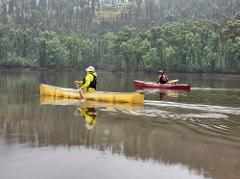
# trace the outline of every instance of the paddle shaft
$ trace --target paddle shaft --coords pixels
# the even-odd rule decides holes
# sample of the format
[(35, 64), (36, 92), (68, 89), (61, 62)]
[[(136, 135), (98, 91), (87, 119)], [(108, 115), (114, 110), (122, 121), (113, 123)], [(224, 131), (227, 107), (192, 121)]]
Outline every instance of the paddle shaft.
[(82, 90), (79, 88), (79, 84), (75, 82), (75, 84), (79, 92), (80, 98), (83, 99)]

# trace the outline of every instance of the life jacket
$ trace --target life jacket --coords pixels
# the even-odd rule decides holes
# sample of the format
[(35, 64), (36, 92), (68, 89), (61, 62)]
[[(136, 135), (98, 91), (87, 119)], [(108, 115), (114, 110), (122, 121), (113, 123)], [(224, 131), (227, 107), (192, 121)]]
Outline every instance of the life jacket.
[[(92, 88), (96, 90), (97, 82), (97, 76), (93, 75), (95, 74), (89, 73), (93, 76), (93, 80), (91, 81), (89, 86), (88, 87), (88, 88)], [(83, 82), (84, 85), (86, 81), (84, 77)]]
[(167, 83), (167, 79), (165, 75), (161, 75), (160, 78), (160, 83), (162, 84), (166, 84)]

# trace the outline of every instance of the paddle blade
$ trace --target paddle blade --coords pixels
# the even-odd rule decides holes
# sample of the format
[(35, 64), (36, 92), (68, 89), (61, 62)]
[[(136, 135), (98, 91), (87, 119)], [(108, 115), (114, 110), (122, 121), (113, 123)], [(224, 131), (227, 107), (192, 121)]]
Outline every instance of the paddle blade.
[(79, 90), (79, 94), (81, 99), (84, 99), (83, 94), (82, 96), (82, 92), (83, 91)]
[(177, 79), (176, 80), (172, 80), (167, 82), (167, 84), (175, 84), (180, 81)]

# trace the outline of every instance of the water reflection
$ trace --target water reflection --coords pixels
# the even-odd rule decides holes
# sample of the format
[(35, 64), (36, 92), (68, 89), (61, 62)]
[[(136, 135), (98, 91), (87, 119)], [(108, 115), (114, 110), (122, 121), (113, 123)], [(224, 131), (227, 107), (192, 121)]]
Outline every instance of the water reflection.
[(79, 106), (74, 113), (76, 115), (74, 116), (79, 116), (83, 118), (85, 121), (85, 125), (86, 129), (93, 129), (96, 124), (96, 117), (97, 113), (95, 108), (94, 106), (90, 107), (91, 106), (87, 107)]
[(93, 129), (97, 122), (96, 117), (97, 117), (97, 113), (96, 109), (107, 112), (119, 112), (127, 114), (136, 114), (132, 111), (137, 110), (138, 112), (143, 110), (143, 104), (120, 103), (103, 102), (87, 100), (78, 100), (62, 98), (49, 96), (41, 95), (40, 98), (40, 104), (43, 105), (51, 105), (72, 106), (76, 106), (76, 109), (74, 113), (75, 116), (83, 118), (85, 121), (85, 125), (86, 129)]
[(136, 88), (135, 91), (138, 92), (143, 92), (147, 95), (149, 95), (153, 94), (158, 95), (158, 99), (161, 101), (164, 100), (164, 99), (169, 97), (170, 98), (178, 98), (180, 96), (187, 96), (189, 93), (189, 91), (173, 90), (166, 90), (160, 89), (146, 88), (142, 88), (140, 89)]
[[(185, 166), (178, 164), (174, 164), (162, 165), (150, 160), (146, 161), (139, 161), (132, 158), (127, 158), (122, 155), (117, 154), (113, 155), (108, 151), (103, 152), (95, 149), (91, 149), (83, 147), (72, 147), (67, 149), (62, 147), (52, 148), (48, 147), (34, 148), (29, 149), (19, 146), (8, 146), (8, 148), (1, 148), (0, 153), (0, 163), (4, 163), (4, 165), (0, 165), (0, 179), (24, 179), (28, 178), (35, 179), (44, 179), (42, 178), (50, 179), (54, 178), (61, 179), (71, 178), (72, 179), (82, 178), (91, 179), (101, 178), (110, 179), (121, 179), (119, 178), (132, 179), (134, 178), (143, 179), (169, 178), (174, 179), (199, 179), (208, 178), (201, 173), (192, 169), (190, 170)], [(0, 146), (2, 144), (2, 140), (0, 137)]]
[(45, 105), (55, 105), (68, 106), (72, 105), (74, 106), (78, 106), (82, 108), (97, 108), (102, 111), (115, 112), (121, 111), (123, 113), (129, 114), (133, 112), (131, 111), (138, 110), (140, 111), (143, 110), (144, 104), (123, 103), (117, 103), (100, 101), (88, 100), (67, 99), (66, 98), (56, 97), (41, 95), (40, 98), (40, 104)]
[[(25, 104), (26, 105), (9, 106), (1, 107), (1, 113), (0, 130), (5, 142), (9, 145), (14, 145), (18, 143), (33, 147), (51, 146), (58, 147), (66, 146), (70, 148), (77, 146), (82, 146), (95, 150), (109, 152), (115, 154), (119, 154), (135, 160), (146, 161), (152, 161), (159, 163), (168, 168), (178, 165), (187, 167), (190, 172), (197, 171), (192, 177), (196, 175), (213, 178), (228, 178), (235, 178), (230, 176), (232, 172), (236, 177), (240, 174), (238, 169), (240, 149), (239, 142), (230, 140), (225, 138), (225, 134), (213, 135), (215, 132), (209, 133), (199, 126), (194, 127), (194, 123), (190, 121), (179, 121), (165, 120), (161, 118), (154, 118), (142, 116), (135, 117), (134, 115), (113, 111), (105, 112), (103, 107), (95, 108), (97, 112), (96, 121), (96, 125), (90, 130), (85, 128), (86, 121), (73, 114), (78, 106), (72, 105), (40, 105), (32, 106)], [(217, 122), (212, 120), (204, 124), (209, 126)], [(45, 154), (40, 151), (35, 153), (45, 158)], [(124, 162), (124, 166), (128, 167), (128, 162)], [(72, 165), (80, 162), (82, 160), (77, 160)], [(108, 158), (113, 158), (109, 153)], [(222, 168), (224, 168), (224, 172), (220, 172)], [(222, 120), (222, 124), (226, 123)], [(71, 153), (72, 158), (74, 153)], [(171, 175), (166, 175), (167, 178)], [(122, 176), (120, 172), (119, 176)]]

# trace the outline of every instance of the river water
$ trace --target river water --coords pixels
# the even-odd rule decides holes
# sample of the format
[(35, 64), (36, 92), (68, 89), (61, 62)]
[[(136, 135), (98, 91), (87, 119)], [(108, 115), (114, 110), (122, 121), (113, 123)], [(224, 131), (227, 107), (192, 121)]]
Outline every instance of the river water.
[[(81, 178), (85, 179), (100, 178), (106, 179), (119, 178), (132, 179), (136, 178), (151, 179), (161, 178), (178, 179), (206, 178), (219, 179), (240, 179), (240, 76), (228, 75), (169, 74), (169, 79), (179, 79), (181, 83), (191, 84), (191, 92), (162, 91), (150, 90), (146, 91), (144, 105), (111, 104), (71, 100), (73, 101), (39, 97), (39, 83), (45, 83), (63, 87), (74, 87), (72, 82), (81, 78), (84, 74), (77, 72), (66, 72), (46, 71), (42, 72), (24, 71), (1, 71), (0, 73), (0, 179), (7, 179), (50, 179)], [(105, 91), (136, 91), (132, 83), (134, 79), (150, 81), (156, 81), (157, 74), (130, 74), (103, 72), (98, 72), (98, 90)]]

